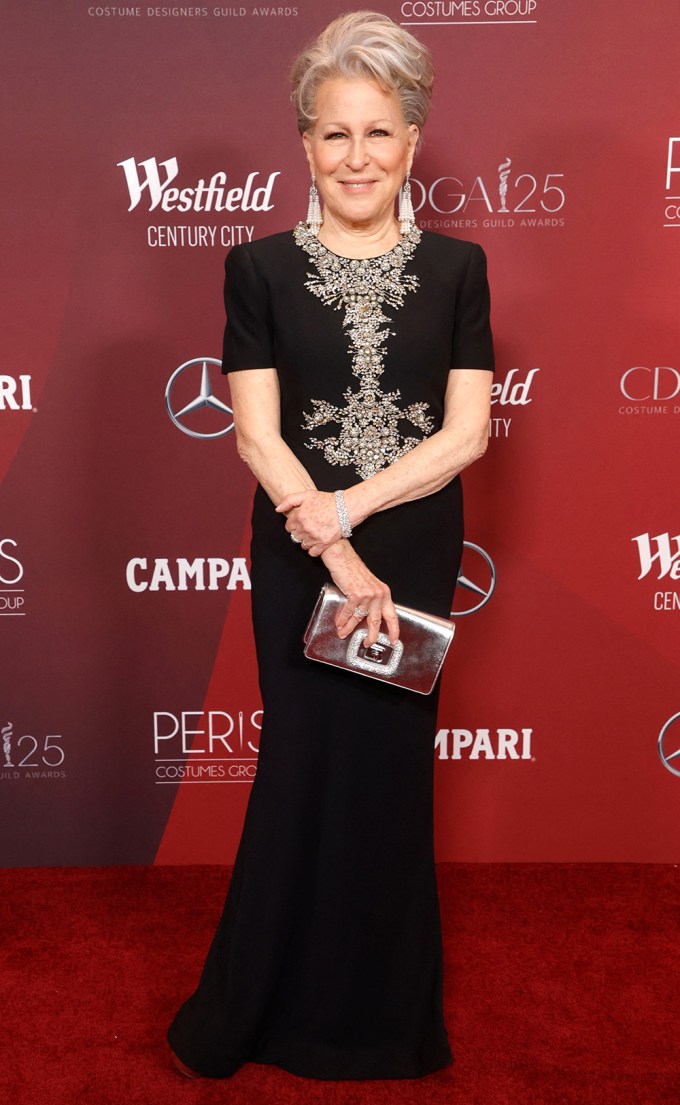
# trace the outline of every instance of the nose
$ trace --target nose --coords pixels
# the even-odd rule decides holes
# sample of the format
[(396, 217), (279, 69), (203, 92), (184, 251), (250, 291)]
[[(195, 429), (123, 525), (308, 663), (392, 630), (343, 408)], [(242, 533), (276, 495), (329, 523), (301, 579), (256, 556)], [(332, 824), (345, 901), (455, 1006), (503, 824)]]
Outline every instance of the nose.
[(357, 136), (351, 139), (350, 146), (347, 154), (346, 161), (348, 167), (354, 170), (359, 170), (365, 166), (369, 159), (364, 138), (361, 136)]

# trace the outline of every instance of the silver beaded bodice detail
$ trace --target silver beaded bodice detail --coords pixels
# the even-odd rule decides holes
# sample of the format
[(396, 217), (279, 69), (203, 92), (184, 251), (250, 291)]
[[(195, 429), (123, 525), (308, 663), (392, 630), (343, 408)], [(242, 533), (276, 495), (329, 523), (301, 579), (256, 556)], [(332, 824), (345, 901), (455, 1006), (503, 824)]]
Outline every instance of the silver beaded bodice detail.
[[(427, 413), (429, 403), (414, 403), (406, 407), (400, 406), (401, 390), (383, 391), (380, 386), (387, 339), (395, 333), (389, 329), (390, 318), (383, 312), (383, 305), (400, 308), (407, 293), (418, 289), (417, 276), (403, 272), (421, 237), (421, 231), (416, 227), (402, 236), (401, 242), (387, 254), (367, 259), (350, 259), (334, 254), (324, 247), (303, 222), (294, 229), (295, 241), (310, 257), (317, 271), (308, 275), (305, 286), (324, 303), (338, 310), (345, 309), (343, 324), (349, 335), (353, 375), (358, 379), (358, 388), (349, 387), (343, 392), (344, 406), (338, 406), (324, 399), (311, 399), (313, 411), (304, 414), (303, 430), (312, 430), (334, 424), (340, 428), (336, 435), (322, 438), (311, 436), (305, 446), (322, 450), (328, 463), (336, 465), (353, 465), (361, 478), (366, 479), (408, 452), (434, 429), (434, 421)], [(399, 426), (400, 420), (423, 432), (422, 436), (402, 435)]]

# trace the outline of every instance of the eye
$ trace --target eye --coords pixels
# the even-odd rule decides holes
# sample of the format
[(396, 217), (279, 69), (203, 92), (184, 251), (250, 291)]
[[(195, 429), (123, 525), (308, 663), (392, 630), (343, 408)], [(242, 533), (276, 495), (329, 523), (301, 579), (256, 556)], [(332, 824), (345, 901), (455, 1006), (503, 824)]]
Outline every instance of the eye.
[(389, 132), (384, 129), (380, 128), (376, 128), (370, 132), (371, 136), (385, 137), (389, 136)]
[(324, 135), (324, 141), (327, 141), (337, 139), (341, 139), (345, 137), (344, 132), (336, 131), (338, 132), (334, 132)]

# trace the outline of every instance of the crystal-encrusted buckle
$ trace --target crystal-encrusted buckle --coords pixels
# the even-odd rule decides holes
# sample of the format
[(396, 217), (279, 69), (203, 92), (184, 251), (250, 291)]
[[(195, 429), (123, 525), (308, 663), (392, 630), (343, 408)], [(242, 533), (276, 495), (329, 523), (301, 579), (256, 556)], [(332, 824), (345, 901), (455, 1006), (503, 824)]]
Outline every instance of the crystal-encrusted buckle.
[(363, 643), (368, 634), (368, 630), (364, 627), (359, 627), (350, 638), (346, 654), (348, 663), (357, 669), (372, 672), (379, 668), (382, 675), (392, 676), (396, 671), (404, 651), (403, 643), (399, 640), (392, 647), (388, 635), (380, 633), (375, 644), (365, 650)]

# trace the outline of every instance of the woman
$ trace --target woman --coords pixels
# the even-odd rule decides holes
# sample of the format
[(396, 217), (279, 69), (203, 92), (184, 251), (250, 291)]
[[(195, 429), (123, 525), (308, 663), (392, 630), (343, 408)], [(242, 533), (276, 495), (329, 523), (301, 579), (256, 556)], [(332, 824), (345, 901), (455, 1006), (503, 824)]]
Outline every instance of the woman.
[[(322, 584), (332, 579), (348, 597), (336, 624), (343, 639), (365, 622), (370, 645), (382, 629), (394, 641), (400, 632), (393, 601), (449, 617), (464, 533), (459, 472), (485, 452), (493, 360), (485, 257), (479, 246), (420, 231), (413, 223), (408, 176), (430, 104), (432, 73), (429, 52), (408, 33), (380, 13), (355, 12), (335, 20), (293, 65), (293, 96), (312, 179), (308, 220), (289, 232), (233, 248), (226, 261), (224, 371), (229, 374), (239, 453), (258, 478), (253, 510), (251, 555), (253, 617), (264, 711), (258, 764), (226, 903), (196, 992), (178, 1012), (167, 1037), (183, 1072), (225, 1078), (247, 1060), (276, 1064), (294, 1073), (322, 1079), (417, 1078), (453, 1062), (442, 1013), (442, 946), (433, 849), (433, 767), (438, 688), (427, 697), (305, 659), (302, 636)], [(397, 219), (394, 205), (402, 187), (404, 198)]]

